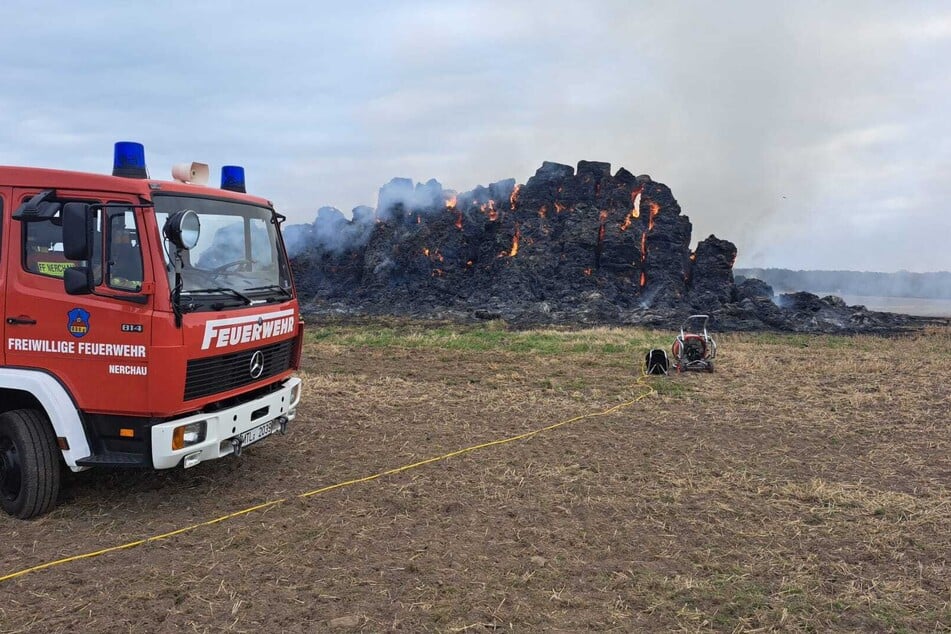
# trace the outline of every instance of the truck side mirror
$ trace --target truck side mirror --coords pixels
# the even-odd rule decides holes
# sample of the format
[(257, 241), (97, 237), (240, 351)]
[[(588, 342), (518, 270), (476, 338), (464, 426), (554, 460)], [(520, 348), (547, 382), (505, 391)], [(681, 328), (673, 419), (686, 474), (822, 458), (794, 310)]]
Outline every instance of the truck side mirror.
[(68, 260), (89, 260), (92, 255), (94, 228), (94, 216), (88, 203), (70, 202), (62, 206), (63, 241), (64, 255)]
[(72, 295), (79, 295), (90, 294), (94, 285), (91, 273), (91, 268), (87, 267), (71, 267), (64, 270), (64, 286), (67, 294)]

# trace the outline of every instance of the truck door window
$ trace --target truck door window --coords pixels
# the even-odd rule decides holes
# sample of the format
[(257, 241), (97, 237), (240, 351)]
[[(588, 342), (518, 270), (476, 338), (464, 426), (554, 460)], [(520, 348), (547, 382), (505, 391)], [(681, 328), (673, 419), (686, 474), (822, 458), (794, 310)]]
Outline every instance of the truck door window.
[(275, 261), (273, 250), (275, 245), (273, 245), (267, 240), (268, 232), (268, 228), (265, 220), (261, 218), (251, 218), (249, 235), (251, 243), (251, 254), (253, 262), (263, 268), (272, 267)]
[(136, 225), (134, 214), (131, 209), (120, 209), (108, 208), (106, 277), (109, 287), (125, 291), (136, 292), (141, 290), (143, 278), (143, 268), (140, 242)]
[[(61, 217), (57, 216), (49, 220), (23, 223), (24, 238), (23, 243), (23, 267), (29, 272), (44, 276), (62, 278), (66, 269), (78, 265), (85, 266), (86, 262), (67, 261), (63, 252), (63, 234)], [(92, 266), (96, 283), (101, 283), (101, 266), (100, 262), (101, 246), (101, 228), (99, 212), (96, 212), (95, 231)]]

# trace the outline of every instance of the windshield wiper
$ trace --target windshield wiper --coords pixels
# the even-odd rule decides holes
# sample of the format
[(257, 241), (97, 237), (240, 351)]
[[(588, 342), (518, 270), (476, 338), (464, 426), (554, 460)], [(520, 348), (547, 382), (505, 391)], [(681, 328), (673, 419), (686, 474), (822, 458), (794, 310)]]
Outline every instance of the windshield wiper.
[(285, 297), (289, 298), (293, 297), (292, 293), (287, 289), (281, 286), (277, 285), (267, 285), (263, 286), (253, 287), (242, 289), (248, 291), (266, 290), (271, 291), (278, 291), (282, 293)]
[(234, 298), (242, 300), (246, 305), (250, 305), (255, 302), (251, 298), (236, 290), (231, 288), (219, 287), (220, 288), (197, 289), (193, 289), (185, 290), (181, 292), (182, 295), (189, 294), (189, 295), (209, 293), (231, 294)]

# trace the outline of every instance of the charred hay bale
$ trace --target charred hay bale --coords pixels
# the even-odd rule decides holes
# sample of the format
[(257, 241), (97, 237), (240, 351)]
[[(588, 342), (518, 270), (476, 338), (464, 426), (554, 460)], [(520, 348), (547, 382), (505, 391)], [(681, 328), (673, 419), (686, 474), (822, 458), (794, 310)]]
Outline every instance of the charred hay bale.
[(727, 328), (747, 329), (757, 327), (823, 332), (896, 328), (896, 317), (847, 306), (840, 299), (803, 293), (784, 294), (775, 305), (771, 287), (753, 278), (736, 285), (732, 267), (737, 252), (733, 243), (712, 236), (701, 242), (690, 259), (691, 224), (667, 186), (622, 168), (612, 176), (609, 162), (580, 161), (576, 168), (546, 161), (522, 187), (511, 178), (461, 194), (445, 189), (434, 179), (421, 184), (405, 179), (393, 179), (379, 190), (377, 208), (356, 207), (351, 220), (333, 208), (320, 208), (314, 223), (283, 227), (302, 303), (310, 307), (322, 305), (333, 311), (349, 310), (422, 316), (492, 314), (514, 321), (546, 323), (637, 323), (675, 328), (689, 312), (709, 313)]
[(736, 295), (738, 300), (766, 298), (772, 301), (774, 294), (773, 288), (768, 284), (756, 278), (748, 278), (736, 285)]
[(698, 244), (689, 276), (691, 303), (695, 305), (705, 305), (713, 309), (733, 300), (735, 289), (732, 269), (737, 253), (734, 243), (711, 236)]

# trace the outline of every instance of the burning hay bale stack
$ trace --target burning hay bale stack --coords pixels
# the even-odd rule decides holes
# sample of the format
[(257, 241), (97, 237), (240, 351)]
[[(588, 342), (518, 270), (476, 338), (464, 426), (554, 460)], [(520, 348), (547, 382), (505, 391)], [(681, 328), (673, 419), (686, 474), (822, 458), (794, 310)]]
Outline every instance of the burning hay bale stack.
[(667, 186), (621, 168), (612, 176), (609, 163), (581, 161), (576, 168), (546, 161), (523, 186), (508, 179), (461, 194), (443, 188), (436, 180), (415, 184), (407, 179), (394, 179), (380, 189), (377, 208), (358, 207), (349, 221), (338, 210), (321, 207), (313, 224), (287, 226), (284, 234), (293, 258), (297, 282), (307, 311), (328, 314), (394, 314), (418, 317), (485, 318), (498, 317), (517, 324), (554, 323), (638, 323), (662, 326), (674, 325), (692, 311), (712, 314), (717, 328), (766, 328), (829, 330), (896, 328), (895, 320), (844, 306), (823, 306), (821, 319), (800, 309), (784, 310), (771, 301), (772, 292), (751, 284), (738, 288), (732, 276), (737, 247), (712, 235), (690, 252), (691, 225)]

